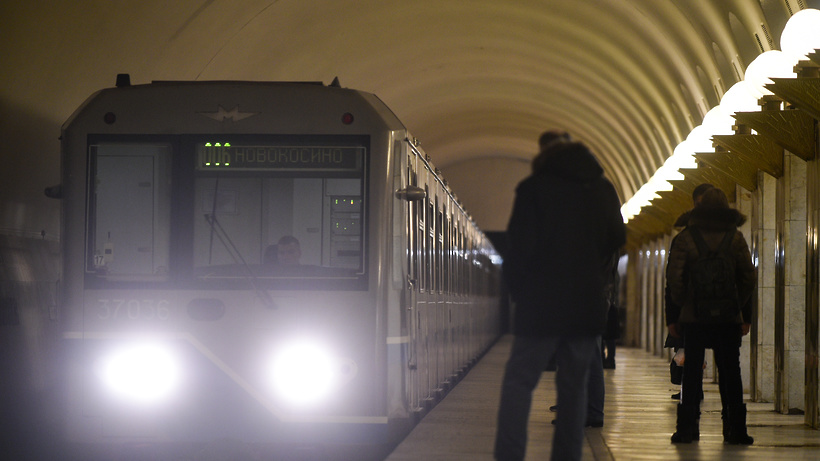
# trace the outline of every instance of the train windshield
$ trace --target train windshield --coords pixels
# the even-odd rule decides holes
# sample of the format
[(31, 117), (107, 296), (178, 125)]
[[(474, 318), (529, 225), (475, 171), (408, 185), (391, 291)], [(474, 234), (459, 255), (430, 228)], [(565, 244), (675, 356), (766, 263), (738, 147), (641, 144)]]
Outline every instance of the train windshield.
[[(238, 136), (213, 140), (190, 136), (177, 143), (161, 144), (100, 144), (92, 147), (92, 225), (89, 263), (93, 272), (110, 280), (124, 277), (163, 280), (173, 277), (173, 268), (183, 268), (189, 280), (208, 281), (223, 287), (233, 279), (242, 284), (270, 281), (271, 286), (284, 287), (287, 280), (361, 278), (365, 269), (364, 233), (365, 173), (367, 143), (359, 138), (289, 138)], [(173, 146), (185, 152), (188, 166), (171, 167)], [(182, 188), (171, 186), (174, 180), (191, 186)], [(171, 206), (171, 190), (181, 199)], [(179, 241), (182, 248), (172, 248), (171, 241)], [(173, 236), (171, 228), (181, 235)]]
[(107, 280), (138, 280), (163, 281), (169, 277), (170, 258), (171, 196), (171, 145), (164, 143), (106, 143), (92, 145), (90, 149), (88, 209), (89, 213), (87, 271)]

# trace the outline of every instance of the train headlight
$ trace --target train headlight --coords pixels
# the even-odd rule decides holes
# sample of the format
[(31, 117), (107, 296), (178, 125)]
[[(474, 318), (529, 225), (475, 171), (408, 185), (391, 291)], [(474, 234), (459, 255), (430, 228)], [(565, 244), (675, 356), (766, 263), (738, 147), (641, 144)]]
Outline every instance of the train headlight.
[(306, 406), (320, 402), (328, 396), (337, 384), (338, 376), (336, 362), (329, 349), (319, 344), (307, 341), (302, 341), (289, 344), (280, 349), (274, 359), (272, 367), (272, 379), (274, 387), (280, 397), (293, 404), (301, 406)]
[(171, 394), (178, 384), (180, 379), (179, 364), (170, 349), (160, 344), (148, 343), (135, 343), (113, 350), (98, 363), (98, 372), (106, 389), (112, 394), (121, 399), (144, 404), (159, 402), (163, 400)]

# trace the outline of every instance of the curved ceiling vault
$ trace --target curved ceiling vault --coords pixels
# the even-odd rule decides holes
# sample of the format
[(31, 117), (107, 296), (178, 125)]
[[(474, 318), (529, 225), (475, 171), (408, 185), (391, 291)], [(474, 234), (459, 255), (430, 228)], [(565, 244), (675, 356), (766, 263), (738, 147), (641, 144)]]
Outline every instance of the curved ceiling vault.
[(5, 24), (0, 30), (0, 108), (4, 167), (0, 181), (0, 231), (55, 235), (59, 227), (58, 205), (42, 196), (43, 187), (59, 182), (59, 126), (86, 97), (100, 88), (113, 86), (115, 73), (129, 73), (135, 85), (156, 80), (289, 80), (329, 82), (338, 75), (343, 86), (375, 93), (388, 104), (416, 136), (479, 225), (488, 230), (505, 229), (516, 183), (527, 174), (538, 136), (544, 129), (564, 129), (593, 148), (624, 202), (645, 183), (727, 89), (742, 78), (745, 67), (761, 52), (777, 48), (779, 32), (793, 12), (819, 2), (799, 0), (717, 0), (705, 1), (609, 0), (474, 0), (366, 0), (194, 0), (174, 2), (151, 0), (118, 2), (37, 0), (30, 2), (4, 2), (0, 9)]

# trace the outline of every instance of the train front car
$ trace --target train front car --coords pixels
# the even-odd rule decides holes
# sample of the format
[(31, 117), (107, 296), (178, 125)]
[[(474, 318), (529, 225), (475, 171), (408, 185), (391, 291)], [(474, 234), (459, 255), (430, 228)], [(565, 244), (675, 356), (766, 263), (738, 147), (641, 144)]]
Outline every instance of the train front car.
[(392, 201), (391, 149), (402, 126), (373, 96), (320, 84), (167, 82), (105, 89), (90, 98), (63, 127), (63, 279), (64, 337), (69, 355), (69, 440), (87, 442), (193, 442), (223, 439), (268, 443), (371, 443), (387, 440), (385, 348), (385, 250), (389, 243), (390, 205)]
[[(402, 437), (447, 384), (492, 342), (497, 311), (486, 290), (494, 267), (487, 258), (488, 241), (468, 219), (391, 111), (372, 94), (319, 84), (260, 82), (156, 82), (145, 85), (123, 85), (96, 93), (63, 126), (63, 266), (62, 301), (67, 371), (67, 438), (83, 446), (122, 444), (193, 446), (223, 441), (264, 446), (280, 455), (291, 451), (327, 459), (343, 458), (346, 446), (359, 459), (370, 446), (376, 454)], [(440, 274), (436, 285), (424, 272)], [(443, 286), (463, 287), (447, 295)], [(469, 287), (485, 292), (475, 298)], [(446, 233), (447, 223), (460, 230)]]

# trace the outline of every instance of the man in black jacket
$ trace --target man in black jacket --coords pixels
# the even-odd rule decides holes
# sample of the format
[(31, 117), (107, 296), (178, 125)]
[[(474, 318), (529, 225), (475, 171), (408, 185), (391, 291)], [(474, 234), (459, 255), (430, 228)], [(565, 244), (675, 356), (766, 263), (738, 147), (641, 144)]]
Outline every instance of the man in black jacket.
[(583, 144), (571, 141), (565, 133), (547, 132), (540, 138), (541, 152), (533, 162), (533, 173), (518, 185), (513, 211), (508, 228), (509, 250), (504, 262), (504, 275), (516, 304), (514, 326), (515, 339), (512, 352), (505, 369), (498, 420), (495, 455), (498, 460), (524, 460), (528, 419), (533, 391), (547, 363), (555, 358), (557, 365), (558, 414), (552, 449), (552, 459), (573, 460), (581, 458), (587, 410), (587, 375), (593, 354), (601, 354), (596, 339), (604, 331), (608, 306), (605, 289), (609, 274), (606, 269), (608, 259), (625, 241), (625, 228), (620, 211), (620, 202), (613, 186), (603, 175), (603, 170), (593, 155)]
[[(666, 273), (670, 301), (667, 305), (667, 324), (671, 337), (683, 338), (686, 354), (684, 366), (681, 401), (677, 410), (677, 430), (670, 440), (674, 443), (689, 443), (699, 439), (698, 415), (702, 390), (702, 366), (705, 348), (713, 348), (720, 381), (721, 398), (724, 410), (724, 441), (731, 444), (751, 445), (754, 439), (748, 435), (746, 425), (746, 407), (744, 403), (739, 358), (742, 337), (750, 332), (752, 314), (751, 301), (756, 283), (756, 273), (747, 243), (737, 226), (745, 218), (736, 210), (729, 208), (726, 196), (720, 189), (712, 188), (705, 192), (690, 216), (687, 227), (672, 241)], [(693, 273), (695, 265), (710, 251), (715, 252), (724, 248), (733, 263), (724, 272), (735, 277), (729, 280), (734, 297), (728, 316), (715, 319), (704, 315), (699, 304), (697, 278)]]

